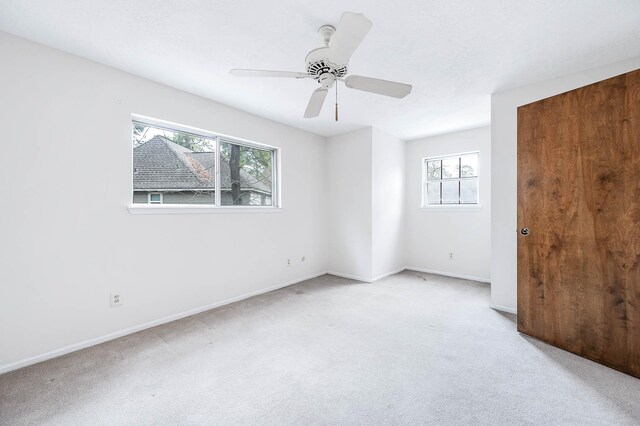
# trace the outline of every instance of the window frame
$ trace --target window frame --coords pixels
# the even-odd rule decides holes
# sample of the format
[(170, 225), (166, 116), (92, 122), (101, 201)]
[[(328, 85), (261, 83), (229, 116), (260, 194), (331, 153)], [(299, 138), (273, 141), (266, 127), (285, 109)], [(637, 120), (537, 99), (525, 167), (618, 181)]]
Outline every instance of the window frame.
[[(421, 190), (422, 191), (420, 208), (423, 210), (453, 211), (470, 210), (481, 210), (480, 173), (480, 160), (481, 158), (479, 150), (475, 150), (449, 154), (423, 157), (421, 160), (422, 173)], [(473, 177), (462, 177), (447, 179), (443, 179), (441, 174), (441, 179), (428, 181), (430, 182), (458, 181), (467, 180), (477, 180), (477, 203), (472, 203), (428, 204), (426, 191), (428, 180), (427, 177), (427, 162), (429, 161), (449, 159), (458, 157), (459, 161), (463, 155), (476, 154), (478, 159), (477, 176)]]
[[(163, 193), (161, 192), (149, 192), (147, 195), (147, 204), (154, 205), (162, 205), (163, 203)], [(151, 200), (151, 196), (153, 195), (159, 195), (160, 197), (160, 201), (158, 202), (154, 202)]]
[[(135, 191), (133, 187), (133, 148), (130, 149), (131, 158), (130, 195), (130, 202), (128, 209), (131, 214), (197, 213), (233, 213), (278, 212), (282, 210), (281, 187), (280, 180), (281, 148), (257, 142), (220, 133), (136, 114), (131, 114), (128, 124), (129, 132), (128, 144), (131, 148), (132, 129), (133, 124), (137, 123), (176, 132), (188, 133), (215, 141), (215, 204), (183, 204), (133, 203), (133, 196)], [(272, 166), (272, 192), (271, 197), (272, 205), (268, 206), (246, 205), (222, 205), (221, 181), (220, 176), (220, 145), (224, 142), (230, 143), (242, 146), (271, 152)]]

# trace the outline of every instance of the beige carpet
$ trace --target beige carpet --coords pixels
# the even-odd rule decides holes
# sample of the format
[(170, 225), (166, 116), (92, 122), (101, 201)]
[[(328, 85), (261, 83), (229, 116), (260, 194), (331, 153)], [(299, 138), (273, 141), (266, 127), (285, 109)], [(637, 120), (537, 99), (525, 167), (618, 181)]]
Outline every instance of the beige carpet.
[(640, 381), (516, 333), (513, 316), (489, 309), (489, 285), (413, 272), (403, 272), (370, 285), (328, 275), (139, 333), (0, 376), (0, 425), (44, 424), (59, 425), (236, 424), (455, 424), (640, 425)]

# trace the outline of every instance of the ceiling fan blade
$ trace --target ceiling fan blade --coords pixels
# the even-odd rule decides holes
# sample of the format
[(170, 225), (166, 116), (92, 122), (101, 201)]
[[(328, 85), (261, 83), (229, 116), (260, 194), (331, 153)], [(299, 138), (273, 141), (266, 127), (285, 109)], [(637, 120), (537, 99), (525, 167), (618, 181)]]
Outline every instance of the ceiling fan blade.
[(378, 94), (398, 98), (403, 98), (411, 93), (412, 87), (411, 85), (379, 79), (354, 75), (350, 75), (345, 80), (345, 85), (350, 88)]
[(362, 14), (350, 12), (344, 12), (335, 32), (332, 37), (329, 48), (329, 60), (335, 64), (340, 65), (346, 65), (354, 52), (363, 40), (371, 28), (373, 23)]
[(306, 110), (303, 118), (313, 118), (319, 115), (328, 92), (328, 90), (324, 88), (317, 88), (313, 93), (310, 99)]
[(237, 77), (269, 77), (292, 78), (310, 78), (310, 76), (306, 73), (286, 71), (260, 70), (248, 69), (230, 69), (230, 74)]

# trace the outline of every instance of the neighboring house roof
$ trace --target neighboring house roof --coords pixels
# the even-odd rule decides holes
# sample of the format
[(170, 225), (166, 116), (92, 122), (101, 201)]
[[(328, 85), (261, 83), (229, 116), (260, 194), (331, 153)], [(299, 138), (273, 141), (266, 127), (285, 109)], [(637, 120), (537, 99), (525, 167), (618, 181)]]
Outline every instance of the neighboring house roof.
[[(215, 157), (213, 152), (195, 152), (178, 144), (163, 136), (158, 135), (133, 149), (133, 159), (134, 173), (133, 178), (134, 190), (150, 190), (173, 189), (196, 190), (215, 190)], [(262, 192), (271, 193), (271, 187), (270, 182), (262, 182), (241, 169), (240, 174), (241, 186), (242, 190), (251, 190)], [(221, 190), (231, 190), (230, 166), (228, 162), (222, 160), (220, 164), (221, 180)]]

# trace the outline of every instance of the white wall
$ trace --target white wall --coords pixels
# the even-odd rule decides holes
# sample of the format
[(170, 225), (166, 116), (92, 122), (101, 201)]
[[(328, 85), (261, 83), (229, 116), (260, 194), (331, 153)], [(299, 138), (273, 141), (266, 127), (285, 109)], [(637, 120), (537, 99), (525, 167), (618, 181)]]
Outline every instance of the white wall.
[(329, 233), (329, 271), (334, 274), (366, 281), (372, 281), (404, 268), (404, 142), (375, 128), (371, 127), (329, 138), (327, 142)]
[(519, 88), (497, 92), (492, 95), (491, 119), (493, 179), (491, 232), (492, 249), (491, 272), (492, 281), (491, 302), (494, 307), (512, 312), (516, 312), (517, 296), (517, 229), (527, 224), (517, 224), (517, 107), (627, 72), (640, 68), (640, 57), (605, 66)]
[[(491, 246), (491, 131), (490, 126), (406, 142), (406, 225), (407, 229), (406, 264), (411, 269), (422, 270), (486, 281), (490, 281)], [(443, 210), (421, 209), (422, 197), (422, 158), (461, 153), (479, 150), (479, 209), (448, 208)], [(454, 252), (454, 261), (449, 260), (449, 252)]]
[[(0, 289), (4, 300), (0, 311), (0, 368), (23, 359), (188, 310), (307, 277), (327, 270), (327, 233), (324, 138), (280, 124), (0, 32), (0, 126), (3, 138), (0, 159), (0, 239)], [(132, 215), (126, 210), (131, 198), (131, 112), (274, 145), (282, 148), (282, 212), (266, 214)], [(108, 302), (111, 291), (121, 291), (125, 304), (111, 309)], [(293, 264), (287, 268), (285, 259), (291, 258)]]
[(372, 276), (372, 193), (371, 189), (372, 169), (372, 127), (359, 130), (327, 139), (327, 155), (326, 159), (327, 169), (329, 232), (328, 248), (329, 252), (328, 259), (329, 271), (341, 275), (368, 281)]
[(405, 267), (405, 241), (404, 237), (405, 225), (404, 217), (405, 209), (405, 142), (374, 127), (372, 134), (372, 269), (371, 277), (375, 279)]

